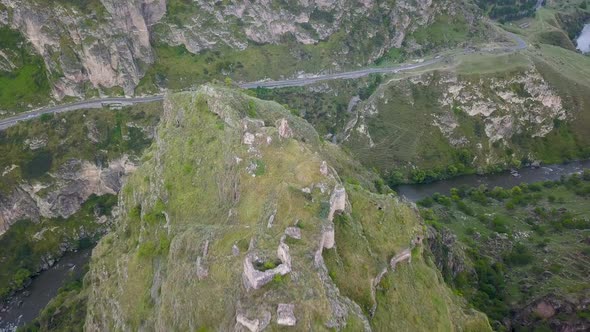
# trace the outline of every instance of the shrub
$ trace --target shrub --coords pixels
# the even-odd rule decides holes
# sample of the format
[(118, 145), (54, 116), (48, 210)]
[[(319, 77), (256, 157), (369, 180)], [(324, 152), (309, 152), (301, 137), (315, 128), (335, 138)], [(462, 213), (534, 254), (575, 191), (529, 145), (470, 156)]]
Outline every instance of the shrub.
[(508, 201), (510, 202), (507, 202), (505, 206), (507, 208), (505, 209), (511, 210), (515, 209), (515, 205), (513, 201)]
[(23, 268), (20, 268), (15, 274), (13, 278), (13, 283), (16, 289), (19, 289), (23, 287), (28, 279), (30, 278), (31, 274), (32, 273), (28, 270)]
[(27, 178), (37, 178), (43, 175), (48, 172), (51, 168), (53, 160), (52, 154), (48, 151), (40, 151), (29, 161), (23, 165), (23, 175)]
[(507, 226), (508, 222), (505, 218), (500, 216), (496, 216), (492, 221), (492, 228), (495, 232), (500, 233), (508, 233), (509, 230)]
[(427, 197), (423, 199), (422, 199), (417, 202), (417, 204), (423, 207), (432, 207), (432, 206), (434, 203), (434, 201), (432, 197)]
[(129, 217), (133, 219), (139, 219), (141, 215), (142, 208), (141, 205), (137, 205), (131, 209), (129, 213)]
[(278, 265), (274, 264), (276, 263), (272, 261), (268, 261), (263, 264), (263, 268), (266, 270), (270, 270), (275, 268)]
[(266, 167), (264, 161), (258, 159), (258, 160), (255, 161), (256, 164), (256, 168), (254, 172), (255, 176), (260, 176), (264, 175), (266, 171)]
[(529, 249), (524, 245), (519, 243), (512, 248), (511, 252), (504, 256), (504, 261), (509, 265), (517, 265), (519, 266), (526, 265), (532, 262), (533, 256)]
[(440, 193), (436, 193), (432, 196), (434, 200), (435, 201), (444, 206), (450, 206), (452, 202), (450, 198), (444, 195), (441, 195)]
[(472, 208), (467, 205), (464, 201), (457, 201), (456, 204), (458, 209), (465, 214), (469, 216), (474, 216), (475, 214)]
[(511, 195), (514, 196), (518, 196), (522, 194), (523, 190), (518, 186), (514, 186), (511, 190)]
[(156, 246), (152, 241), (148, 241), (141, 244), (140, 245), (137, 251), (137, 256), (140, 258), (152, 258), (156, 256), (157, 250)]
[(494, 187), (490, 192), (489, 190), (489, 195), (494, 198), (498, 200), (502, 200), (510, 197), (510, 193), (506, 190), (500, 187)]

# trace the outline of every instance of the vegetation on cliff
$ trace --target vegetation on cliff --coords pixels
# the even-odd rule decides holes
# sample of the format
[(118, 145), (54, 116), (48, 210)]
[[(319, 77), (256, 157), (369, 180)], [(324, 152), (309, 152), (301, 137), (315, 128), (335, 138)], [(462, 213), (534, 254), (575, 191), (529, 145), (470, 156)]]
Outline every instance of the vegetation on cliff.
[(589, 298), (587, 277), (590, 272), (590, 224), (588, 204), (590, 197), (590, 170), (586, 170), (582, 175), (575, 174), (562, 180), (520, 185), (512, 188), (488, 188), (482, 187), (453, 189), (450, 196), (436, 194), (419, 202), (421, 213), (429, 225), (440, 231), (445, 227), (455, 234), (460, 242), (456, 245), (467, 253), (465, 262), (451, 261), (452, 255), (444, 255), (454, 249), (446, 244), (437, 249), (437, 260), (445, 278), (477, 308), (485, 312), (499, 326), (530, 329), (543, 328), (559, 329), (567, 327), (582, 329), (590, 324), (584, 304)]

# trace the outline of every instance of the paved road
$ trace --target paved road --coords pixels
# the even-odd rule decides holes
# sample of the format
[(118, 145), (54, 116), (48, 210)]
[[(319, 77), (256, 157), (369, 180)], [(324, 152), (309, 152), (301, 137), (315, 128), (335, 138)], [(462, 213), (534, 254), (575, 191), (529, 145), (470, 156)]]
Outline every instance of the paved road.
[(354, 71), (305, 77), (299, 78), (275, 81), (264, 81), (252, 82), (240, 84), (240, 87), (249, 89), (258, 87), (269, 88), (278, 88), (304, 86), (322, 81), (340, 79), (353, 79), (362, 77), (377, 73), (394, 73), (411, 70), (431, 65), (439, 62), (444, 59), (441, 57), (438, 58), (413, 64), (403, 64), (398, 66), (375, 68), (370, 68)]
[[(424, 61), (419, 63), (403, 64), (397, 66), (376, 68), (370, 68), (353, 71), (339, 73), (329, 74), (275, 81), (263, 81), (244, 83), (239, 85), (243, 88), (255, 88), (259, 87), (270, 88), (277, 88), (303, 86), (323, 81), (341, 79), (353, 79), (362, 77), (377, 73), (394, 73), (406, 71), (428, 66), (443, 61), (444, 57), (438, 56), (433, 59)], [(119, 104), (123, 106), (159, 101), (163, 101), (163, 94), (143, 97), (129, 98), (116, 97), (96, 99), (77, 102), (70, 104), (43, 108), (20, 114), (0, 120), (0, 130), (5, 129), (25, 120), (38, 117), (44, 114), (50, 114), (84, 109), (101, 108), (110, 104)], [(514, 46), (500, 49), (509, 52), (513, 52), (527, 48), (526, 42), (520, 37), (507, 31), (507, 35), (512, 38), (516, 45)]]
[(119, 104), (122, 106), (159, 101), (163, 101), (163, 95), (156, 95), (152, 96), (132, 98), (117, 97), (88, 100), (73, 103), (65, 105), (60, 105), (51, 107), (43, 108), (20, 114), (4, 119), (0, 120), (0, 131), (14, 125), (19, 122), (25, 120), (38, 117), (44, 114), (48, 114), (66, 112), (83, 109), (101, 108), (107, 105), (115, 105)]
[[(402, 72), (428, 66), (444, 60), (442, 56), (438, 56), (433, 59), (413, 64), (403, 64), (391, 67), (370, 68), (354, 71), (330, 74), (320, 75), (291, 79), (274, 81), (270, 80), (244, 83), (240, 84), (240, 87), (250, 89), (259, 87), (268, 88), (278, 88), (303, 86), (327, 80), (344, 79), (353, 79), (362, 77), (377, 73), (385, 73), (383, 74)], [(519, 36), (510, 32), (506, 32), (509, 37), (514, 41), (516, 45), (509, 47), (494, 49), (500, 51), (513, 52), (527, 48), (526, 42)], [(466, 51), (462, 53), (473, 53), (473, 51)]]

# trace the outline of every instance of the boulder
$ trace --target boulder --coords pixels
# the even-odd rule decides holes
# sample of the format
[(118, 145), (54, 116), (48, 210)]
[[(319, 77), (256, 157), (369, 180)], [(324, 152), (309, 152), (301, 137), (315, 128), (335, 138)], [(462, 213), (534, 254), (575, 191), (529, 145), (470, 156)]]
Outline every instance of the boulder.
[(196, 273), (199, 280), (202, 280), (208, 277), (208, 270), (206, 266), (203, 261), (202, 257), (200, 255), (197, 259), (196, 264)]
[(334, 224), (331, 222), (324, 224), (322, 228), (322, 247), (326, 249), (330, 249), (334, 247), (335, 243), (335, 239)]
[(287, 120), (283, 118), (283, 119), (278, 120), (278, 124), (277, 125), (278, 129), (279, 137), (284, 138), (289, 138), (293, 136), (293, 133), (289, 125)]
[(277, 323), (278, 325), (287, 326), (295, 326), (296, 324), (296, 318), (294, 314), (294, 304), (286, 304), (280, 303), (279, 305), (278, 303), (277, 314)]
[(285, 229), (285, 235), (295, 239), (301, 239), (301, 232), (300, 228), (296, 227), (289, 227)]
[(277, 251), (277, 255), (281, 262), (286, 265), (289, 269), (290, 271), (291, 267), (291, 258), (289, 250), (289, 246), (283, 242), (281, 242), (278, 247)]
[(247, 145), (252, 145), (254, 143), (255, 139), (255, 135), (251, 133), (247, 132), (246, 132), (243, 137), (243, 143)]
[(259, 318), (249, 319), (246, 315), (242, 313), (238, 313), (236, 317), (237, 325), (236, 331), (242, 330), (238, 327), (244, 327), (252, 332), (258, 332), (262, 331), (267, 327), (270, 322), (271, 317), (271, 313), (265, 310)]
[(232, 255), (234, 256), (238, 256), (240, 253), (240, 251), (236, 244), (235, 243), (232, 247)]

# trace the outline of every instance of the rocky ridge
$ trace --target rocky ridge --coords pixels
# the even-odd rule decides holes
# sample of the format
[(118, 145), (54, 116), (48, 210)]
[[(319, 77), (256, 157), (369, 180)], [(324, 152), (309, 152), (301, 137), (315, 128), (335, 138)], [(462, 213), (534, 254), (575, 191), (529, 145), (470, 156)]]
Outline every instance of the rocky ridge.
[[(342, 152), (320, 142), (316, 133), (305, 121), (292, 115), (278, 104), (255, 99), (226, 88), (203, 86), (197, 92), (166, 96), (164, 117), (159, 128), (155, 145), (148, 151), (147, 160), (128, 181), (120, 202), (122, 212), (114, 232), (106, 236), (95, 249), (88, 278), (88, 307), (85, 329), (95, 332), (108, 327), (118, 329), (194, 329), (202, 327), (227, 330), (258, 331), (285, 326), (321, 330), (347, 327), (356, 330), (380, 330), (384, 319), (395, 319), (399, 327), (415, 319), (421, 324), (456, 329), (478, 326), (485, 329), (490, 327), (479, 315), (464, 310), (419, 254), (412, 253), (412, 264), (397, 266), (395, 272), (381, 278), (397, 278), (397, 290), (385, 290), (378, 282), (375, 300), (382, 304), (371, 314), (335, 273), (342, 268), (375, 273), (370, 279), (348, 277), (347, 282), (369, 292), (376, 291), (372, 280), (380, 266), (387, 266), (397, 250), (403, 251), (412, 242), (419, 253), (421, 241), (409, 241), (422, 233), (411, 210), (389, 196), (372, 194), (343, 183), (336, 169), (348, 172), (339, 161), (347, 158)], [(432, 312), (427, 302), (422, 303), (424, 280), (416, 280), (411, 288), (415, 298), (404, 316), (391, 303), (406, 297), (404, 284), (410, 282), (413, 269), (429, 282), (428, 294), (440, 296), (447, 310)], [(375, 211), (388, 211), (383, 224), (399, 230), (377, 231), (359, 215), (372, 216), (364, 205), (373, 199), (383, 201)], [(366, 240), (338, 241), (348, 223), (365, 228)], [(348, 253), (352, 246), (364, 258), (356, 269)], [(388, 246), (382, 247), (376, 239), (389, 237)]]

